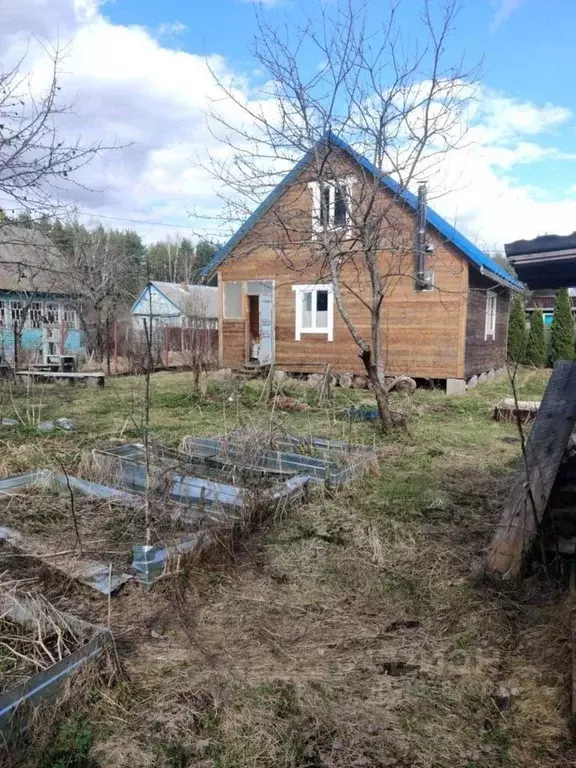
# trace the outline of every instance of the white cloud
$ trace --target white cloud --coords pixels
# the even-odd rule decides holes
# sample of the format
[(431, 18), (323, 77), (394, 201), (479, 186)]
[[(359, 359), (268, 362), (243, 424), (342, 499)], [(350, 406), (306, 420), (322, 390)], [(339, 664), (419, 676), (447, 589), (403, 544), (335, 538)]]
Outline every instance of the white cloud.
[(155, 32), (158, 37), (174, 37), (183, 34), (187, 29), (187, 25), (181, 22), (177, 21), (175, 22), (165, 22), (161, 23), (156, 27)]
[[(436, 172), (432, 187), (438, 198), (434, 206), (452, 222), (464, 229), (467, 234), (480, 243), (499, 248), (506, 242), (522, 238), (531, 238), (546, 232), (572, 232), (576, 222), (576, 198), (569, 186), (562, 195), (553, 194), (547, 186), (546, 161), (576, 162), (576, 153), (567, 153), (548, 143), (558, 128), (571, 126), (573, 116), (569, 110), (549, 104), (540, 107), (529, 102), (521, 102), (485, 88), (479, 88), (475, 110), (471, 116), (467, 147), (450, 154)], [(534, 183), (518, 182), (517, 177), (519, 169), (539, 168), (533, 175)]]
[(525, 0), (492, 0), (492, 5), (497, 6), (490, 26), (493, 31), (506, 22), (514, 12), (524, 4)]
[[(35, 86), (46, 80), (49, 61), (30, 35), (50, 40), (73, 41), (62, 78), (64, 99), (74, 101), (74, 112), (61, 122), (62, 131), (69, 137), (81, 133), (84, 140), (134, 142), (130, 147), (108, 154), (84, 169), (82, 179), (88, 189), (72, 188), (64, 192), (78, 207), (94, 216), (118, 217), (121, 221), (102, 219), (111, 225), (133, 227), (149, 240), (173, 233), (190, 234), (196, 227), (213, 234), (217, 225), (208, 218), (218, 216), (222, 208), (214, 182), (191, 159), (210, 148), (224, 155), (227, 150), (218, 144), (207, 129), (206, 113), (211, 99), (220, 98), (203, 57), (165, 47), (156, 35), (142, 26), (115, 25), (103, 16), (97, 0), (4, 0), (0, 28), (0, 51), (4, 64), (17, 59), (29, 48), (28, 64), (33, 69)], [(574, 155), (557, 147), (557, 132), (572, 130), (573, 114), (562, 106), (511, 99), (502, 93), (480, 88), (470, 113), (469, 147), (449, 154), (431, 179), (431, 193), (439, 195), (432, 205), (470, 236), (490, 245), (549, 232), (571, 232), (576, 226), (576, 194), (569, 183), (564, 193), (549, 191), (547, 162), (574, 163)], [(249, 99), (248, 75), (232, 72), (221, 55), (211, 55), (210, 64), (225, 80), (234, 75), (238, 96)], [(218, 102), (232, 123), (241, 122), (237, 109)], [(190, 219), (186, 212), (197, 209), (207, 216), (201, 221)], [(147, 224), (135, 224), (129, 220), (146, 220)], [(270, 111), (269, 103), (259, 106)]]
[[(92, 216), (103, 215), (172, 223), (193, 229), (198, 223), (191, 220), (187, 212), (196, 208), (216, 214), (220, 204), (213, 190), (214, 183), (193, 164), (193, 156), (216, 144), (207, 129), (206, 112), (210, 100), (220, 96), (204, 57), (164, 47), (153, 33), (141, 26), (114, 25), (100, 13), (98, 0), (4, 0), (0, 30), (0, 46), (5, 67), (27, 53), (25, 65), (32, 75), (33, 87), (39, 88), (46, 84), (50, 75), (50, 59), (31, 35), (47, 40), (72, 41), (62, 67), (62, 101), (74, 103), (72, 114), (60, 119), (59, 127), (64, 136), (73, 137), (81, 133), (83, 142), (101, 141), (105, 144), (118, 143), (132, 146), (105, 154), (84, 169), (79, 178), (87, 188), (72, 187), (64, 190), (64, 196)], [(209, 66), (225, 80), (233, 76), (221, 56), (209, 56)], [(135, 227), (149, 239), (161, 235), (162, 227), (143, 225)], [(235, 83), (239, 97), (246, 81), (238, 74)], [(231, 117), (234, 109), (227, 107), (226, 116)]]

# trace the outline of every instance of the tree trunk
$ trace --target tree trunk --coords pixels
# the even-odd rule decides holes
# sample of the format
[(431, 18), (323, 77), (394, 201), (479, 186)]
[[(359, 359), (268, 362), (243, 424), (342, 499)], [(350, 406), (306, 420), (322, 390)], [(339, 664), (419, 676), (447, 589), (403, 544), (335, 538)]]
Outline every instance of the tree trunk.
[(387, 432), (391, 430), (393, 426), (393, 421), (389, 403), (388, 393), (382, 379), (379, 374), (377, 365), (373, 365), (370, 348), (362, 351), (361, 357), (374, 393), (377, 403), (379, 415), (383, 432)]

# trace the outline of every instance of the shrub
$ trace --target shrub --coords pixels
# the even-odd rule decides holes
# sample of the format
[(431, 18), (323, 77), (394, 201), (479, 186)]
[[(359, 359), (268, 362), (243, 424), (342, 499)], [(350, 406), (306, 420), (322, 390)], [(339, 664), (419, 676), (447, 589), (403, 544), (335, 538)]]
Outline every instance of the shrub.
[(551, 328), (551, 347), (550, 358), (553, 365), (558, 360), (574, 360), (574, 323), (572, 312), (571, 302), (567, 288), (557, 291), (554, 310), (554, 316)]
[(544, 327), (543, 315), (541, 310), (537, 309), (532, 312), (529, 331), (524, 359), (524, 364), (539, 367), (545, 367), (547, 359), (547, 351)]
[(524, 356), (527, 339), (527, 328), (525, 311), (523, 299), (521, 295), (516, 294), (514, 298), (509, 320), (508, 333), (508, 359), (514, 362), (521, 362)]

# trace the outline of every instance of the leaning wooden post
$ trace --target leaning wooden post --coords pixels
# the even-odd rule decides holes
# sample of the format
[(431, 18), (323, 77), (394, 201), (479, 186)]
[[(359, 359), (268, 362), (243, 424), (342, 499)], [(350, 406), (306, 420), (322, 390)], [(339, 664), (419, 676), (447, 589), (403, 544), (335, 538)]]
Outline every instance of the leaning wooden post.
[(487, 566), (488, 570), (506, 577), (513, 577), (519, 574), (524, 553), (537, 534), (566, 447), (576, 421), (576, 361), (559, 361), (554, 368), (517, 469), (516, 475), (509, 487), (509, 491), (488, 553)]
[(569, 614), (572, 661), (571, 667), (572, 671), (571, 704), (571, 730), (573, 739), (576, 739), (576, 558), (576, 554), (573, 553), (570, 565), (569, 594), (568, 600), (570, 615)]
[(169, 366), (169, 355), (168, 332), (168, 327), (166, 324), (164, 327), (164, 336), (165, 358), (165, 367), (168, 368)]

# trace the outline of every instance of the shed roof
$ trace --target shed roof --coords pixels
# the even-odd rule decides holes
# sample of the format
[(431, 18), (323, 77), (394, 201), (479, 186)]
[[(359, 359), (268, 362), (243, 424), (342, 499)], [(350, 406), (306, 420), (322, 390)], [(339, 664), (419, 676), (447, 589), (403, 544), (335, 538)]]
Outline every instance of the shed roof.
[(150, 286), (154, 286), (161, 294), (181, 312), (193, 313), (197, 310), (199, 316), (207, 318), (218, 318), (218, 311), (217, 288), (195, 284), (175, 283), (152, 280), (142, 291), (132, 307), (132, 313), (136, 315), (135, 308)]
[[(397, 182), (381, 171), (366, 158), (358, 153), (345, 141), (329, 131), (314, 147), (310, 149), (223, 247), (219, 249), (201, 272), (204, 276), (211, 274), (229, 255), (234, 248), (279, 198), (289, 184), (293, 182), (304, 168), (309, 164), (318, 150), (324, 145), (330, 144), (344, 151), (385, 187), (391, 191), (411, 209), (417, 212), (418, 202), (417, 196), (405, 189)], [(520, 282), (475, 245), (431, 208), (427, 208), (427, 223), (433, 227), (461, 252), (475, 268), (496, 282), (517, 291), (521, 291), (525, 288)]]
[(566, 236), (550, 235), (541, 236), (531, 240), (520, 240), (505, 245), (506, 253), (519, 276), (532, 289), (557, 289), (563, 287), (573, 286), (576, 282), (576, 232)]
[(62, 255), (49, 239), (39, 231), (17, 226), (2, 224), (0, 228), (0, 290), (27, 293), (45, 293), (70, 295), (74, 293), (69, 282), (69, 268)]

